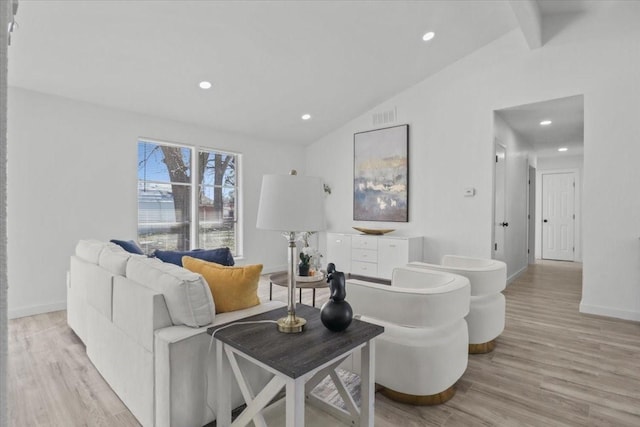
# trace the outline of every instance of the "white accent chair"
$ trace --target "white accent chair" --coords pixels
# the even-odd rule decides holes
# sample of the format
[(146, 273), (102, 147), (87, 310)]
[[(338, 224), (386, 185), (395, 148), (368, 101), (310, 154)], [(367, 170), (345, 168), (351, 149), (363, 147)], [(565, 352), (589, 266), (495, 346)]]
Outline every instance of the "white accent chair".
[(394, 400), (412, 404), (425, 405), (443, 403), (455, 394), (453, 386), (466, 370), (468, 358), (468, 335), (465, 317), (469, 311), (470, 295), (469, 281), (465, 277), (418, 268), (402, 267), (393, 270), (391, 286), (351, 279), (347, 281), (347, 298), (356, 316), (363, 320), (383, 326), (386, 331), (375, 339), (376, 383), (383, 388), (380, 393)]
[(491, 352), (495, 347), (495, 339), (503, 332), (505, 325), (505, 296), (500, 292), (506, 288), (506, 264), (502, 261), (453, 255), (444, 255), (441, 265), (430, 264), (419, 262), (408, 263), (412, 267), (417, 267), (462, 275), (469, 279), (471, 287), (471, 298), (470, 311), (466, 318), (469, 332), (469, 354)]

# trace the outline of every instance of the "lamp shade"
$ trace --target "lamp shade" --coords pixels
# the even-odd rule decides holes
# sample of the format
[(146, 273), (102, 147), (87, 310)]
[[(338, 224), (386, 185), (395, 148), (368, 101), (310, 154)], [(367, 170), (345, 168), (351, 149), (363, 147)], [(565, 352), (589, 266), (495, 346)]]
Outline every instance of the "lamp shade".
[(265, 175), (263, 178), (257, 217), (257, 228), (262, 229), (290, 232), (319, 231), (324, 230), (325, 226), (324, 201), (324, 192), (321, 178), (293, 175)]

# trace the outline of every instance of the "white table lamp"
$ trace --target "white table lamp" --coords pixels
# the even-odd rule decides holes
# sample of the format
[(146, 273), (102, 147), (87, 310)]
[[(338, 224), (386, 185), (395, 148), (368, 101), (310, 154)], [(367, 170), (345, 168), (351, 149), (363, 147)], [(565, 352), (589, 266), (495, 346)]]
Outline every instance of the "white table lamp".
[(278, 328), (280, 332), (289, 333), (302, 332), (306, 320), (295, 315), (296, 266), (297, 261), (296, 240), (296, 233), (325, 230), (324, 201), (324, 191), (321, 179), (316, 177), (298, 176), (295, 170), (292, 170), (289, 175), (265, 175), (263, 179), (259, 203), (257, 219), (257, 228), (261, 229), (282, 231), (287, 233), (289, 244), (289, 257), (288, 312), (287, 317), (278, 320)]

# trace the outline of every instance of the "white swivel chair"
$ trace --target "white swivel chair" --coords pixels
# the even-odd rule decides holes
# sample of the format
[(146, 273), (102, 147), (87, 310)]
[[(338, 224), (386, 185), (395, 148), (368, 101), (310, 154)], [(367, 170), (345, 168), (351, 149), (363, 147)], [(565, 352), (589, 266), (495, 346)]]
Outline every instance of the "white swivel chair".
[(428, 405), (443, 403), (455, 394), (453, 386), (466, 370), (468, 358), (468, 335), (465, 317), (468, 313), (470, 300), (469, 280), (461, 276), (418, 268), (403, 267), (393, 270), (391, 286), (357, 280), (347, 280), (347, 298), (355, 315), (363, 320), (383, 326), (385, 332), (375, 339), (375, 382), (382, 387), (381, 393), (394, 400), (409, 404)]
[(449, 255), (444, 255), (441, 265), (430, 264), (418, 262), (409, 263), (409, 266), (458, 274), (468, 278), (471, 286), (471, 298), (470, 311), (466, 318), (469, 332), (469, 354), (491, 352), (495, 347), (495, 339), (503, 332), (505, 325), (505, 296), (500, 292), (506, 288), (506, 263), (497, 260)]

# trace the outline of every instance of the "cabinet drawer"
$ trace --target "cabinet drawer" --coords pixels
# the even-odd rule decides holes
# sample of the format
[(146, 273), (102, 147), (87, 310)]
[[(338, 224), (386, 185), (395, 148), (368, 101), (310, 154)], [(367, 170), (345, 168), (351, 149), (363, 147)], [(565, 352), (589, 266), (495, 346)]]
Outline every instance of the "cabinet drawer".
[(408, 254), (408, 241), (400, 239), (380, 238), (378, 242), (378, 247), (379, 251), (397, 252), (404, 255)]
[(356, 261), (352, 261), (352, 269), (351, 273), (355, 275), (360, 275), (364, 276), (377, 277), (377, 264), (368, 262)]
[(367, 262), (376, 263), (378, 259), (378, 255), (377, 251), (373, 250), (364, 249), (360, 249), (352, 248), (352, 261), (360, 261)]
[(377, 250), (378, 244), (378, 240), (376, 237), (368, 236), (363, 236), (357, 235), (352, 237), (351, 245), (352, 243), (352, 248), (363, 249)]

